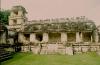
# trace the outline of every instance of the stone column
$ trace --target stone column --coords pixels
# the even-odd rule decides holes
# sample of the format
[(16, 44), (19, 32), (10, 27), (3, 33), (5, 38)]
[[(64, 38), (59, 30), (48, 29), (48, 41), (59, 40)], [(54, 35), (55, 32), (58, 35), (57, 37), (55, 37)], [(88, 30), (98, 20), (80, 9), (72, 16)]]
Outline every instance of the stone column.
[(6, 43), (6, 33), (5, 31), (2, 35), (1, 39), (2, 41), (2, 43)]
[(97, 30), (95, 33), (95, 42), (98, 43), (99, 38)]
[(92, 34), (91, 36), (91, 43), (93, 41)]
[(48, 42), (49, 37), (48, 34), (49, 33), (43, 33), (43, 42)]
[(81, 37), (80, 42), (83, 42), (83, 35), (81, 31), (80, 37), (80, 39)]
[(6, 32), (2, 32), (4, 33), (1, 33), (0, 39), (0, 43), (6, 43)]
[(63, 32), (61, 34), (61, 42), (66, 42), (67, 40), (67, 33)]
[(30, 36), (30, 42), (36, 42), (36, 34), (35, 33), (31, 33)]
[(19, 33), (18, 37), (18, 41), (22, 43), (25, 41), (25, 38), (23, 33)]
[(80, 39), (79, 32), (76, 32), (76, 42), (80, 42)]
[(13, 19), (9, 19), (9, 25), (13, 25)]

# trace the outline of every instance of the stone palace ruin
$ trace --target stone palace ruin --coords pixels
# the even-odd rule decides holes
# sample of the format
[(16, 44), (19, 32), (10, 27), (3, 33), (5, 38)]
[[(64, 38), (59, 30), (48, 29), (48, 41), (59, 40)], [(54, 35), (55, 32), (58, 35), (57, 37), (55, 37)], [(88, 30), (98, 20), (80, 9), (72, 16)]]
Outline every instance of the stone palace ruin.
[(100, 39), (99, 26), (96, 26), (94, 22), (93, 21), (88, 19), (83, 16), (82, 17), (70, 18), (66, 18), (52, 19), (40, 20), (36, 20), (28, 21), (27, 17), (24, 15), (27, 13), (24, 7), (20, 6), (16, 6), (12, 7), (10, 16), (9, 17), (9, 21), (8, 32), (9, 37), (8, 39), (10, 44), (12, 44), (17, 43), (21, 45), (21, 51), (24, 52), (28, 52), (30, 51), (36, 54), (65, 54), (72, 55), (78, 53), (83, 53), (88, 52), (95, 51), (99, 53), (100, 51), (100, 43), (99, 45)]

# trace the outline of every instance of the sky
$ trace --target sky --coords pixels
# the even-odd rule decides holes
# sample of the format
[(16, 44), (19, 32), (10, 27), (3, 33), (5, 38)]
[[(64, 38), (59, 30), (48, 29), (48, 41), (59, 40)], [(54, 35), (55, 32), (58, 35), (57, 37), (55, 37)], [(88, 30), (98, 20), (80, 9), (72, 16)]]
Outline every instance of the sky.
[(94, 21), (97, 25), (100, 25), (100, 0), (1, 0), (1, 8), (4, 9), (11, 9), (11, 7), (17, 5), (21, 5), (25, 7), (28, 13), (27, 16), (30, 22), (30, 20), (33, 20), (42, 19), (61, 18), (65, 18), (69, 17), (67, 18), (81, 16), (85, 16), (89, 19)]

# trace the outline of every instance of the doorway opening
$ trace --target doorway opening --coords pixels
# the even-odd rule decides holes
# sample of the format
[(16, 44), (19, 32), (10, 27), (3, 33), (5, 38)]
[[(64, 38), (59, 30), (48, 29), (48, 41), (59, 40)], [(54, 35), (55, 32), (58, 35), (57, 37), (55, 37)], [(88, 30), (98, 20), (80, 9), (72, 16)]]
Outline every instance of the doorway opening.
[(37, 35), (36, 33), (36, 38), (38, 41), (42, 41), (43, 39), (43, 35), (39, 33)]

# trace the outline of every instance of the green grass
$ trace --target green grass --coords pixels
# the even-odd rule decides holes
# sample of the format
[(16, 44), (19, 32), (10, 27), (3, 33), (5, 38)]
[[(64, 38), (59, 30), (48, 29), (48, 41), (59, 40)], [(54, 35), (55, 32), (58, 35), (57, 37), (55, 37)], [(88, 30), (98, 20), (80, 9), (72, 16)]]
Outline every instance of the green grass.
[(91, 52), (91, 53), (77, 54), (72, 56), (66, 55), (37, 55), (30, 53), (19, 53), (15, 54), (13, 58), (9, 60), (2, 62), (1, 65), (100, 65), (100, 56), (95, 53), (96, 52)]

